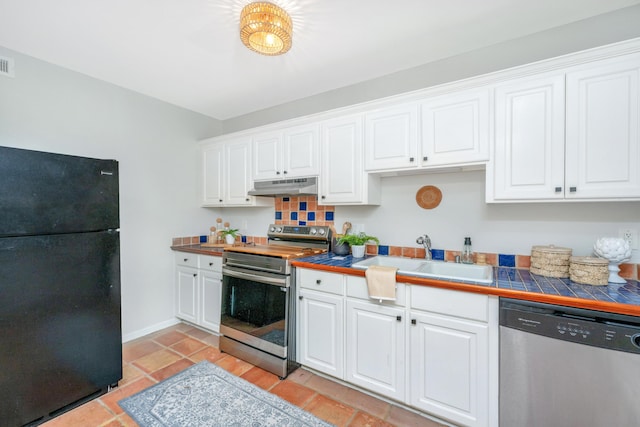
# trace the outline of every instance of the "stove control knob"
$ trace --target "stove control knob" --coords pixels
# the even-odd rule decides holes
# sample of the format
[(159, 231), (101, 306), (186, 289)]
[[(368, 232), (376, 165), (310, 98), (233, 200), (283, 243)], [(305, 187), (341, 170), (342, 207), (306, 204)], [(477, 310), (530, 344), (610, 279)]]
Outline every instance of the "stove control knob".
[(275, 226), (271, 226), (269, 230), (269, 231), (273, 233), (274, 231), (275, 233), (276, 228)]
[(276, 227), (276, 232), (280, 233), (281, 231), (282, 233), (282, 227)]
[(325, 229), (321, 228), (318, 231), (319, 235), (321, 235), (321, 236), (325, 234)]
[(317, 229), (312, 227), (309, 231), (310, 234), (313, 235), (317, 234)]

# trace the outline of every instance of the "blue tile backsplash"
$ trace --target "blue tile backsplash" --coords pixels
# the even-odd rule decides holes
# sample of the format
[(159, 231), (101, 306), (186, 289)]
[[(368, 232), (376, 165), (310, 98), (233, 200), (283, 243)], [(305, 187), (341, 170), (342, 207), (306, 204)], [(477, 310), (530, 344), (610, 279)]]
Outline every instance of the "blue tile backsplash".
[(514, 267), (516, 266), (515, 259), (515, 255), (509, 255), (499, 254), (498, 259), (498, 265), (501, 267)]

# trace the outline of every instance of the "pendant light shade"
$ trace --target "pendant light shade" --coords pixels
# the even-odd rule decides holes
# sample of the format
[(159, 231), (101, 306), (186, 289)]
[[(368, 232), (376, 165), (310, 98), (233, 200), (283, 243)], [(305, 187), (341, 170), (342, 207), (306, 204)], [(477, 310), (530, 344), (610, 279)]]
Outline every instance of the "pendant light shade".
[(250, 49), (261, 54), (271, 56), (284, 54), (291, 48), (292, 42), (292, 22), (288, 13), (278, 6), (274, 4), (266, 2), (255, 2), (249, 4), (242, 9), (240, 20), (240, 37), (244, 45)]

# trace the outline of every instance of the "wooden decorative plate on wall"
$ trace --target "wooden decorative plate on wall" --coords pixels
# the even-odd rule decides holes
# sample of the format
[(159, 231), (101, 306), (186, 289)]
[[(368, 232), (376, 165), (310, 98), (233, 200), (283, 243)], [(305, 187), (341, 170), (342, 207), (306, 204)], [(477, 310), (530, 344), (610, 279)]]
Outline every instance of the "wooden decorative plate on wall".
[(442, 193), (440, 189), (434, 186), (428, 185), (429, 186), (424, 186), (419, 189), (416, 194), (416, 201), (419, 206), (425, 209), (433, 209), (439, 205), (442, 199)]

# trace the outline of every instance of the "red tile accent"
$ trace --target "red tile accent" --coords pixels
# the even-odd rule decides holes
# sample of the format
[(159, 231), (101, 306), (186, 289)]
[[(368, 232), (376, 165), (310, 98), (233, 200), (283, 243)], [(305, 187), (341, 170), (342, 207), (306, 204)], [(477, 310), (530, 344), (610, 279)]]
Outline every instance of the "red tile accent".
[[(349, 427), (397, 427), (396, 425), (390, 424), (380, 419), (366, 413), (358, 412), (351, 423), (350, 422)], [(416, 426), (419, 424), (415, 424)]]
[(297, 406), (301, 407), (310, 400), (310, 398), (316, 394), (316, 392), (304, 386), (288, 380), (284, 380), (271, 389), (270, 392), (284, 399)]
[(163, 333), (155, 337), (154, 336), (154, 341), (165, 346), (169, 346), (188, 337), (186, 335), (177, 331), (168, 331), (170, 332)]
[(634, 279), (633, 274), (636, 269), (632, 268), (636, 265), (634, 264), (621, 264), (619, 265), (620, 271), (618, 274), (622, 277), (626, 279)]
[(268, 390), (280, 381), (277, 376), (258, 367), (253, 367), (242, 375), (241, 378), (263, 389)]
[(227, 357), (222, 358), (215, 362), (219, 366), (223, 368), (229, 372), (235, 375), (240, 376), (246, 372), (254, 366), (242, 360), (236, 358), (228, 354)]
[(162, 347), (158, 344), (154, 342), (147, 340), (142, 341), (138, 341), (126, 343), (123, 347), (123, 361), (130, 362), (152, 353), (161, 349)]
[(186, 359), (181, 359), (166, 367), (152, 373), (151, 376), (157, 381), (161, 381), (172, 376), (193, 365), (194, 363)]
[(305, 410), (330, 423), (338, 427), (347, 426), (348, 421), (350, 420), (355, 412), (355, 409), (344, 405), (334, 400), (328, 398), (322, 395), (317, 395), (304, 408)]
[(170, 346), (172, 349), (186, 356), (188, 356), (204, 348), (205, 344), (198, 340), (188, 337)]
[(410, 247), (403, 247), (402, 250), (402, 256), (404, 257), (415, 258), (416, 256), (416, 248)]
[(445, 260), (449, 262), (453, 262), (455, 261), (455, 257), (460, 255), (460, 251), (453, 251), (445, 250)]
[(517, 255), (516, 258), (516, 267), (519, 268), (529, 269), (530, 267), (530, 256), (528, 255)]
[(402, 247), (394, 246), (390, 246), (389, 249), (389, 255), (394, 256), (402, 256)]
[(498, 264), (498, 258), (497, 254), (491, 253), (487, 253), (486, 256), (486, 262), (488, 265), (497, 266)]

